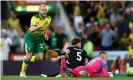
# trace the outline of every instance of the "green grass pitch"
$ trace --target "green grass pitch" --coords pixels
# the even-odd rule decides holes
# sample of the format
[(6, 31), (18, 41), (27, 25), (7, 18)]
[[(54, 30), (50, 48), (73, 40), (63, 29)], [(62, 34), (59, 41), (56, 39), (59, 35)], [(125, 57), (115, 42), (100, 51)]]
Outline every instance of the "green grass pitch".
[(73, 78), (67, 77), (69, 78), (64, 78), (60, 77), (60, 78), (53, 77), (49, 77), (45, 78), (38, 76), (27, 76), (27, 78), (21, 78), (18, 76), (1, 76), (1, 80), (133, 80), (133, 77), (120, 77), (106, 78)]

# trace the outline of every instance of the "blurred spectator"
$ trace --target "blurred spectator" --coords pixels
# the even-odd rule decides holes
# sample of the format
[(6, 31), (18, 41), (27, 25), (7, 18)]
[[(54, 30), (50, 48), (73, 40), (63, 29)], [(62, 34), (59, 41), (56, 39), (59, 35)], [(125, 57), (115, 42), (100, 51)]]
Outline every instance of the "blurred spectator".
[(126, 10), (127, 17), (129, 21), (133, 20), (133, 5), (130, 3), (128, 3)]
[(87, 36), (90, 36), (90, 40), (91, 40), (95, 47), (99, 47), (101, 45), (99, 35), (99, 31), (97, 27), (93, 27), (91, 31), (91, 34)]
[(105, 13), (102, 15), (97, 19), (98, 25), (100, 25), (104, 23), (104, 20), (106, 17)]
[(113, 10), (118, 10), (118, 9), (120, 5), (118, 1), (114, 1), (116, 2), (113, 2), (112, 6)]
[(118, 24), (118, 27), (121, 35), (123, 34), (121, 33), (125, 33), (129, 34), (130, 31), (129, 26), (129, 22), (126, 17), (125, 15), (122, 15), (120, 20)]
[(51, 49), (53, 49), (57, 48), (57, 43), (58, 45), (57, 41), (58, 37), (57, 39), (57, 33), (56, 33), (54, 28), (52, 27), (51, 26), (48, 32), (49, 37), (50, 36), (49, 40), (46, 41), (45, 39), (46, 42), (48, 46), (49, 45), (48, 47)]
[(128, 48), (128, 50), (129, 58), (132, 59), (133, 59), (133, 42), (132, 40)]
[(105, 18), (109, 18), (110, 15), (109, 12), (110, 5), (109, 2), (105, 2), (107, 1), (103, 2), (104, 13), (103, 16)]
[(87, 36), (87, 30), (84, 30), (81, 34), (81, 36), (79, 36), (81, 39), (81, 47), (82, 49), (84, 44), (85, 44)]
[(81, 36), (85, 29), (84, 23), (79, 23), (79, 32), (76, 34), (79, 36)]
[(120, 40), (120, 49), (123, 50), (127, 50), (128, 48), (129, 39), (128, 38), (127, 33), (123, 33), (123, 35)]
[(95, 21), (94, 17), (91, 17), (90, 20), (90, 22), (87, 22), (86, 25), (87, 28), (92, 27), (97, 27), (98, 24), (97, 21)]
[(52, 32), (51, 37), (51, 41), (50, 48), (53, 49), (57, 48), (58, 42), (57, 44), (58, 39), (57, 38), (57, 34), (54, 32)]
[(67, 1), (63, 1), (63, 4), (65, 8), (67, 13), (69, 14), (67, 15), (71, 15), (71, 13), (73, 10), (73, 4), (71, 2)]
[(8, 36), (7, 31), (4, 29), (1, 30), (2, 33), (1, 34), (2, 36), (0, 40), (0, 44), (1, 52), (3, 59), (1, 60), (8, 60), (9, 57), (10, 47), (12, 45), (12, 41)]
[(46, 41), (45, 39), (45, 41), (46, 45), (44, 46), (51, 48), (49, 49), (53, 49), (57, 48), (65, 50), (65, 47), (68, 46), (69, 46), (68, 40), (66, 34), (65, 35), (64, 31), (65, 33), (64, 28), (58, 27), (54, 27), (50, 26), (50, 28), (48, 32), (49, 38), (50, 39)]
[(101, 31), (99, 36), (101, 37), (101, 42), (102, 50), (112, 50), (112, 45), (114, 41), (115, 37), (115, 32), (111, 30), (110, 26), (111, 25), (107, 24), (105, 29), (104, 29)]
[(119, 73), (120, 73), (120, 60), (121, 60), (119, 55), (116, 59), (116, 61), (115, 59), (111, 66), (112, 72), (112, 74)]
[(126, 72), (126, 61), (121, 59), (119, 55), (116, 59), (116, 61), (115, 59), (111, 66), (112, 72), (112, 74), (125, 74)]
[(115, 36), (113, 44), (113, 49), (115, 50), (119, 50), (119, 46), (120, 36), (118, 27), (116, 27), (114, 28)]
[(103, 17), (104, 13), (103, 2), (101, 1), (99, 1), (97, 5), (96, 5), (98, 9), (97, 16), (96, 18), (99, 19), (102, 15)]
[[(83, 48), (87, 53), (87, 54), (91, 59), (93, 56), (94, 46), (92, 42), (90, 40), (88, 36), (86, 42), (87, 43), (85, 43)], [(90, 60), (90, 59), (89, 58), (89, 60)]]
[(74, 11), (73, 15), (74, 13), (74, 25), (76, 32), (76, 33), (80, 33), (79, 24), (79, 23), (83, 23), (83, 18), (80, 13), (82, 13), (80, 11), (80, 7), (79, 6), (75, 6)]
[(20, 47), (20, 36), (17, 31), (13, 29), (14, 28), (9, 25), (8, 28), (7, 33), (9, 37), (12, 41), (11, 50), (11, 52), (15, 52), (19, 51)]
[(133, 29), (133, 21), (131, 21), (130, 23), (129, 21), (129, 26), (130, 30)]
[(103, 22), (104, 23), (100, 25), (100, 31), (102, 31), (106, 26), (108, 22), (108, 19), (104, 19)]
[(20, 43), (17, 43), (21, 45), (19, 47), (18, 45), (17, 52), (24, 52), (24, 31), (22, 30), (22, 26), (19, 30), (18, 34), (19, 33), (18, 39), (21, 41), (17, 41)]
[(133, 28), (131, 28), (130, 31), (131, 31), (129, 35), (129, 40), (132, 41), (133, 41)]
[(130, 75), (132, 75), (133, 73), (133, 68), (130, 63), (127, 63), (126, 66), (127, 70), (127, 74)]
[(117, 23), (115, 20), (111, 20), (113, 21), (110, 23), (112, 31), (113, 30), (115, 30), (115, 28), (118, 28)]
[(97, 10), (97, 6), (95, 6), (96, 3), (92, 1), (89, 1), (87, 5), (87, 9), (86, 13), (83, 14), (87, 15), (85, 17), (85, 23), (92, 17), (96, 17)]
[(17, 14), (13, 13), (11, 17), (9, 18), (7, 22), (14, 30), (18, 31), (20, 27), (20, 22), (18, 18), (17, 19)]
[(101, 13), (99, 17), (97, 19), (99, 25), (103, 24), (104, 23), (104, 19), (105, 19), (109, 20), (107, 19), (109, 16), (107, 4), (108, 3), (105, 2), (101, 3), (101, 4), (104, 10), (103, 9), (103, 13)]
[(67, 38), (66, 33), (65, 35), (64, 31), (65, 33), (64, 28), (59, 28), (57, 32), (57, 40), (58, 38), (57, 43), (57, 48), (62, 49), (63, 49), (64, 42)]
[(115, 22), (117, 22), (117, 24), (120, 19), (120, 15), (117, 13), (119, 12), (114, 10), (110, 17), (110, 23)]
[(18, 49), (17, 48), (17, 52), (24, 52), (24, 35), (20, 35), (20, 45)]

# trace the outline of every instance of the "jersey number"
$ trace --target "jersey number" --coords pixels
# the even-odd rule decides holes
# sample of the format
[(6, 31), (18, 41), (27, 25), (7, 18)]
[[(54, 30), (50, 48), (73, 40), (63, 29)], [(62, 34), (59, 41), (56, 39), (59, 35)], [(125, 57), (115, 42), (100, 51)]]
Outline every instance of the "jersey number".
[(81, 52), (77, 52), (77, 60), (80, 61), (82, 60)]

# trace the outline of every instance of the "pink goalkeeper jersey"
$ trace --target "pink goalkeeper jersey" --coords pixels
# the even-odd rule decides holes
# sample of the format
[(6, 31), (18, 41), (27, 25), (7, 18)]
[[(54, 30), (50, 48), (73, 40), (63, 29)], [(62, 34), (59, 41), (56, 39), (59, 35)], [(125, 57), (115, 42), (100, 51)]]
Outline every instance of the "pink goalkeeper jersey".
[(98, 73), (101, 68), (102, 64), (102, 59), (100, 58), (95, 58), (93, 59), (85, 66), (89, 67), (93, 67), (91, 68), (95, 69), (96, 73), (97, 71)]
[(108, 77), (109, 76), (107, 72), (108, 70), (108, 68), (107, 61), (106, 61), (101, 58), (95, 58), (93, 59), (85, 66), (88, 67), (90, 72), (97, 72), (95, 73), (100, 72), (102, 72), (100, 73), (104, 76), (102, 77)]

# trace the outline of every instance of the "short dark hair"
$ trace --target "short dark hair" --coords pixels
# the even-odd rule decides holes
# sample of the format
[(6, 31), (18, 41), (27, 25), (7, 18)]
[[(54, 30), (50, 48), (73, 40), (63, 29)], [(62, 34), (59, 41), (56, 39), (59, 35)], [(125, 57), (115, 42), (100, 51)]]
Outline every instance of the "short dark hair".
[(76, 45), (78, 43), (82, 41), (78, 38), (74, 38), (71, 43), (72, 45)]
[(102, 51), (100, 53), (99, 51), (99, 56), (102, 54), (108, 54), (106, 52)]

